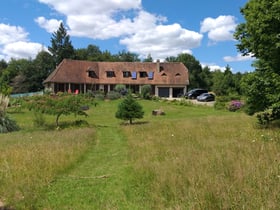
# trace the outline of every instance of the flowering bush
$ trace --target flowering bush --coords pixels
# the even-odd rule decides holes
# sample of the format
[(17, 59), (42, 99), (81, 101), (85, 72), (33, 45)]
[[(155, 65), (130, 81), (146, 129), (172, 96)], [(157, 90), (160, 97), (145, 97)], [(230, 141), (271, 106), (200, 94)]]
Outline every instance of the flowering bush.
[(232, 112), (239, 110), (243, 105), (243, 103), (242, 102), (237, 100), (234, 100), (230, 102), (228, 106), (228, 110), (230, 111), (234, 111)]

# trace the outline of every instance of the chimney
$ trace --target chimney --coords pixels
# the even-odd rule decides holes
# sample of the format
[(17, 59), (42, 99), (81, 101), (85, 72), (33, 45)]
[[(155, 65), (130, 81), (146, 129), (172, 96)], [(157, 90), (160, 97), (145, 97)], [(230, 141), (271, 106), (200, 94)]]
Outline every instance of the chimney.
[(157, 72), (160, 72), (160, 61), (161, 60), (157, 59), (156, 64), (156, 68)]

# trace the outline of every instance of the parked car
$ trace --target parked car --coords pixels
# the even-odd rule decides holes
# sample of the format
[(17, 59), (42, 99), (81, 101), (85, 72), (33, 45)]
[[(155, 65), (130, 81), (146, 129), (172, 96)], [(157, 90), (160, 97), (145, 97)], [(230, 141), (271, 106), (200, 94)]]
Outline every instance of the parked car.
[(215, 99), (215, 95), (211, 93), (204, 93), (202, 94), (197, 97), (197, 101), (205, 101), (203, 102), (214, 101)]
[(197, 97), (198, 96), (204, 93), (208, 93), (209, 92), (205, 89), (195, 88), (197, 89), (193, 89), (188, 92), (187, 91), (186, 97), (190, 99), (196, 99)]

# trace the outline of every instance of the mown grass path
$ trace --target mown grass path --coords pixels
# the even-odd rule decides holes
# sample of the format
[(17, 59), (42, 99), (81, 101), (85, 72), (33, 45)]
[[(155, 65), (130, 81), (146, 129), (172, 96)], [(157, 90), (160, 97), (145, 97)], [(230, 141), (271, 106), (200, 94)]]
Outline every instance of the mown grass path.
[(46, 198), (39, 202), (38, 207), (49, 209), (120, 209), (119, 205), (123, 203), (123, 207), (127, 206), (125, 196), (125, 180), (129, 171), (129, 167), (127, 164), (127, 143), (124, 137), (118, 127), (110, 126), (103, 126), (99, 125), (97, 129), (96, 143), (75, 168), (71, 169), (68, 174), (63, 174), (56, 179), (48, 189), (46, 194)]

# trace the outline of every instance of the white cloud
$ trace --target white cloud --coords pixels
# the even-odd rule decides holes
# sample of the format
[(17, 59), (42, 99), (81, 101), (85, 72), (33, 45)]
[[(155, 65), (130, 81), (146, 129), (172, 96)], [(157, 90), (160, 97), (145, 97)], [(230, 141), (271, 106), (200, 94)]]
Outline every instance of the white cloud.
[(247, 61), (251, 61), (255, 59), (256, 58), (252, 57), (252, 54), (247, 56), (243, 56), (242, 54), (238, 54), (235, 56), (226, 56), (222, 59), (226, 62), (234, 62)]
[[(120, 38), (120, 44), (125, 45), (130, 52), (136, 53), (145, 58), (150, 53), (154, 59), (170, 56), (176, 56), (180, 53), (185, 52), (191, 52), (191, 49), (199, 46), (203, 36), (199, 33), (182, 28), (179, 24), (164, 25), (167, 18), (144, 11), (141, 4), (141, 0), (105, 0), (101, 1), (87, 0), (67, 0), (39, 0), (39, 2), (47, 4), (55, 10), (66, 17), (66, 23), (69, 28), (68, 32), (71, 36), (84, 37), (103, 40), (113, 38)], [(40, 16), (41, 22), (40, 27), (47, 28), (43, 23), (47, 26), (48, 21), (44, 18)]]
[(28, 33), (21, 27), (17, 26), (12, 26), (1, 23), (0, 26), (0, 45), (4, 45), (6, 44), (15, 42), (21, 40), (27, 40)]
[(19, 59), (20, 58), (27, 58), (25, 59), (31, 58), (35, 58), (38, 53), (44, 48), (44, 49), (46, 48), (41, 45), (42, 44), (30, 42), (18, 41), (19, 42), (10, 43), (4, 46), (3, 51), (2, 51), (8, 61), (11, 58)]
[(126, 45), (129, 51), (136, 52), (145, 57), (146, 55), (151, 54), (153, 58), (163, 59), (171, 55), (175, 56), (182, 52), (186, 52), (191, 53), (190, 49), (194, 48), (199, 46), (202, 38), (201, 34), (181, 28), (181, 26), (177, 24), (171, 25), (159, 25), (154, 27), (147, 30), (144, 30), (124, 39), (120, 40), (120, 43)]
[(208, 67), (210, 68), (210, 71), (215, 71), (219, 70), (223, 72), (225, 71), (226, 67), (217, 65), (213, 63), (201, 63), (201, 64), (203, 68), (207, 66)]
[(230, 40), (234, 40), (233, 35), (234, 32), (237, 25), (236, 22), (236, 18), (233, 16), (220, 16), (214, 19), (215, 18), (206, 17), (201, 23), (201, 27), (200, 32), (203, 33), (208, 33), (208, 38), (213, 42), (225, 41)]
[(38, 43), (29, 42), (28, 39), (28, 33), (21, 27), (17, 26), (13, 26), (4, 24), (0, 24), (0, 59), (4, 59), (4, 60), (8, 61), (12, 58), (34, 58), (41, 49), (42, 51), (42, 45)]
[(48, 20), (44, 17), (39, 17), (35, 19), (35, 23), (36, 21), (40, 27), (45, 29), (47, 32), (52, 33), (56, 31), (59, 27), (59, 26), (62, 21), (63, 20), (59, 20), (53, 19)]

